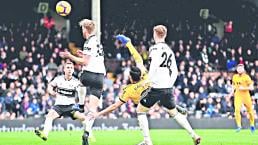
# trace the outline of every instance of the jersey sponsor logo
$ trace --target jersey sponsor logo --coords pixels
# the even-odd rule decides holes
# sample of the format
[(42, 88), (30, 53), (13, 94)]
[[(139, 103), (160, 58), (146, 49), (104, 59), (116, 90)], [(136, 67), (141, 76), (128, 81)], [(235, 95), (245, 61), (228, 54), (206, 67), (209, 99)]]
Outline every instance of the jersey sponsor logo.
[(69, 97), (75, 97), (75, 90), (71, 89), (67, 89), (58, 87), (57, 89), (57, 93), (60, 93), (58, 94), (63, 95)]
[(156, 46), (155, 48), (150, 49), (150, 52), (156, 50), (157, 50)]
[(144, 98), (142, 100), (145, 104), (147, 100), (148, 99)]
[(150, 92), (151, 88), (147, 88), (147, 89), (143, 91), (141, 95), (141, 99), (145, 99), (146, 100), (145, 98), (148, 94)]
[(84, 47), (84, 50), (90, 51), (92, 49), (89, 47)]

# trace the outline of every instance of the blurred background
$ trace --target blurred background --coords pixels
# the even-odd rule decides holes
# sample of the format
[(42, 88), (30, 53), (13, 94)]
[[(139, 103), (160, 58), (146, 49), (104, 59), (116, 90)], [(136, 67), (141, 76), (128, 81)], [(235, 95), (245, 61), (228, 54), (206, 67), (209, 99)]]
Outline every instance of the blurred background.
[[(105, 108), (116, 101), (122, 92), (122, 87), (127, 84), (130, 68), (134, 63), (127, 49), (118, 49), (114, 44), (114, 35), (122, 33), (128, 35), (142, 56), (146, 64), (149, 47), (153, 44), (152, 33), (152, 26), (159, 24), (165, 24), (168, 28), (168, 36), (166, 40), (173, 50), (176, 56), (179, 73), (173, 92), (177, 104), (186, 107), (189, 111), (189, 118), (234, 118), (233, 96), (228, 96), (232, 89), (231, 81), (236, 65), (241, 62), (245, 64), (245, 68), (254, 82), (255, 90), (251, 92), (256, 120), (258, 116), (258, 85), (257, 81), (258, 75), (258, 1), (254, 0), (194, 0), (159, 0), (130, 0), (126, 1), (116, 0), (101, 0), (100, 11), (100, 31), (99, 35), (104, 48), (107, 73), (105, 78), (103, 100), (99, 109)], [(10, 0), (3, 0), (0, 5), (0, 119), (15, 119), (36, 118), (44, 116), (54, 103), (54, 99), (46, 91), (47, 83), (55, 76), (62, 73), (62, 66), (63, 62), (59, 56), (59, 52), (76, 47), (81, 48), (84, 42), (78, 21), (84, 18), (93, 18), (94, 1), (88, 0), (69, 0), (73, 11), (66, 17), (58, 16), (55, 11), (55, 6), (58, 0), (28, 0), (24, 1)], [(102, 118), (136, 118), (136, 112), (133, 103), (129, 102), (118, 109)], [(149, 118), (156, 119), (170, 117), (158, 104), (149, 111)], [(249, 118), (244, 107), (242, 111), (243, 118)], [(75, 76), (77, 76), (82, 66), (77, 65)]]

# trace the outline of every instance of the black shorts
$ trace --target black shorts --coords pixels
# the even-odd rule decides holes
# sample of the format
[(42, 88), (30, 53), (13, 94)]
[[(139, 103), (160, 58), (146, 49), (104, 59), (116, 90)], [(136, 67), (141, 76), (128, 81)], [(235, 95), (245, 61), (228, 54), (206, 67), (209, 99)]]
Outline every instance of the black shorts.
[(71, 117), (73, 119), (77, 119), (73, 117), (75, 116), (73, 116), (76, 111), (80, 111), (72, 107), (75, 105), (54, 105), (52, 109), (56, 111), (59, 115), (60, 117), (62, 116), (67, 117)]
[(172, 95), (172, 88), (158, 89), (151, 88), (151, 89), (143, 94), (142, 95), (142, 99), (141, 97), (140, 103), (145, 107), (149, 108), (153, 106), (154, 104), (158, 102), (161, 105), (167, 108), (168, 109), (174, 109), (176, 106), (174, 98)]
[(87, 90), (87, 95), (93, 95), (99, 98), (101, 97), (103, 89), (104, 74), (100, 73), (95, 73), (87, 71), (83, 71), (80, 77), (80, 80), (83, 85), (86, 86)]

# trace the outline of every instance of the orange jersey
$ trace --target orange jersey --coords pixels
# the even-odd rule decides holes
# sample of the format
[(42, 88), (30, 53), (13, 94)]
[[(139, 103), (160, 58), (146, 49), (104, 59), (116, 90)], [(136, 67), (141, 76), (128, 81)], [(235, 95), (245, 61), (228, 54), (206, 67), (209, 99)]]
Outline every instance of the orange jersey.
[(250, 96), (249, 90), (239, 90), (239, 88), (240, 86), (247, 87), (253, 83), (253, 82), (250, 77), (250, 76), (244, 73), (245, 74), (235, 74), (233, 77), (233, 84), (235, 91), (234, 95), (237, 96), (243, 96), (243, 97), (247, 95)]
[(120, 101), (124, 102), (125, 103), (130, 99), (136, 104), (138, 104), (140, 100), (142, 93), (150, 87), (150, 83), (148, 81), (148, 75), (146, 70), (145, 72), (141, 72), (143, 73), (142, 77), (140, 81), (136, 83), (127, 85), (124, 89), (123, 87), (123, 94), (119, 97)]

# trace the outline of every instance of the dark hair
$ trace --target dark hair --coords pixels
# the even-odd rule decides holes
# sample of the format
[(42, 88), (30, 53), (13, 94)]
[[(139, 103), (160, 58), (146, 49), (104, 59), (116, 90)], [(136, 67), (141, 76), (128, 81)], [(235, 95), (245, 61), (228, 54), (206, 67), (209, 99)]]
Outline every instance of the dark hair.
[(65, 64), (73, 64), (74, 66), (74, 62), (70, 59), (66, 58), (65, 60)]
[(133, 66), (132, 68), (131, 66), (130, 75), (133, 81), (140, 81), (141, 77), (141, 70), (137, 67)]

